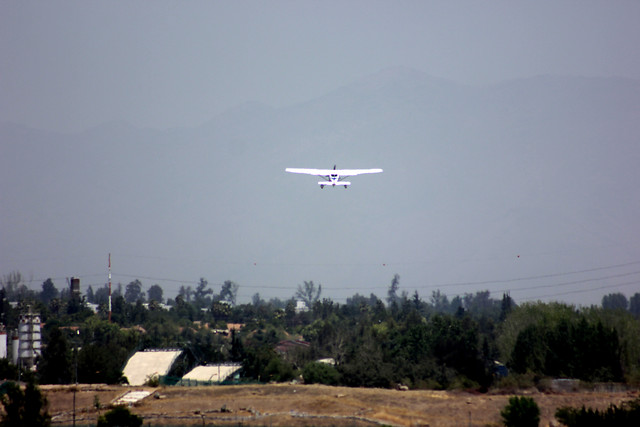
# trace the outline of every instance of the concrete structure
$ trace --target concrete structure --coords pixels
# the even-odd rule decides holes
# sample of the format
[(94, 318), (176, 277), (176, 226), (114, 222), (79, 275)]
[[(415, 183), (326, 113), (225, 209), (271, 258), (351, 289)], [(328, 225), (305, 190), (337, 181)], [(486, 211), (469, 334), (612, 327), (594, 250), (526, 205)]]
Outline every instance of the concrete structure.
[(18, 332), (19, 336), (19, 361), (20, 365), (29, 368), (33, 368), (36, 357), (41, 356), (41, 321), (38, 313), (33, 313), (29, 312), (20, 315)]
[(143, 390), (131, 390), (126, 392), (112, 401), (112, 405), (116, 406), (121, 405), (130, 406), (136, 403), (150, 395), (153, 391)]
[(70, 293), (72, 297), (80, 297), (81, 292), (80, 291), (80, 279), (78, 278), (72, 277), (70, 280)]
[(11, 363), (15, 365), (18, 365), (19, 355), (19, 339), (18, 335), (14, 333), (11, 337)]
[(4, 329), (0, 330), (0, 358), (7, 358), (8, 354), (7, 349), (7, 335), (6, 331)]
[(128, 361), (123, 371), (123, 375), (127, 378), (130, 385), (135, 386), (139, 386), (143, 385), (150, 379), (156, 376), (163, 376), (168, 374), (172, 366), (183, 351), (175, 348), (170, 350), (147, 350), (135, 353)]
[(181, 382), (183, 383), (191, 381), (204, 382), (221, 382), (225, 380), (241, 369), (241, 364), (218, 364), (220, 365), (197, 366), (183, 377)]

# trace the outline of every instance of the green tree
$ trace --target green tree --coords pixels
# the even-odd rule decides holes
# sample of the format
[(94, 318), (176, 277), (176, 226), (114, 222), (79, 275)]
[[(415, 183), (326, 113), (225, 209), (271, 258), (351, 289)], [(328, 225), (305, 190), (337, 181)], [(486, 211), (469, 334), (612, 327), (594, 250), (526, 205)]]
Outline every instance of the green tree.
[(23, 392), (19, 386), (13, 382), (7, 382), (2, 385), (4, 393), (0, 393), (0, 401), (4, 408), (4, 416), (0, 422), (0, 426), (4, 427), (43, 426), (49, 426), (51, 423), (51, 418), (47, 410), (48, 403), (46, 399), (42, 394), (37, 386), (33, 382), (29, 382)]
[(127, 325), (129, 306), (126, 301), (124, 297), (120, 294), (115, 294), (115, 292), (112, 296), (112, 318), (113, 322), (122, 325)]
[(86, 300), (90, 303), (95, 303), (95, 294), (91, 285), (89, 286), (88, 287), (86, 293)]
[(193, 290), (191, 286), (187, 286), (181, 285), (180, 290), (179, 288), (178, 296), (182, 297), (185, 302), (190, 304), (193, 296)]
[(154, 301), (158, 302), (159, 303), (163, 303), (163, 289), (158, 284), (154, 284), (148, 289), (147, 293), (149, 302)]
[(435, 315), (429, 324), (428, 336), (430, 337), (432, 351), (439, 365), (454, 369), (459, 373), (474, 381), (481, 383), (485, 382), (485, 374), (479, 346), (478, 325), (468, 316)]
[(100, 304), (108, 304), (109, 293), (109, 289), (108, 285), (104, 285), (104, 286), (99, 288), (95, 290), (93, 299), (93, 303)]
[(390, 306), (391, 305), (398, 302), (399, 297), (397, 293), (399, 288), (400, 280), (400, 276), (396, 273), (392, 279), (392, 280), (387, 293), (387, 302)]
[(557, 409), (555, 416), (561, 423), (569, 427), (580, 427), (584, 426), (595, 427), (617, 426), (628, 427), (634, 427), (640, 425), (640, 398), (632, 401), (622, 403), (619, 407), (612, 404), (605, 410), (592, 409), (583, 407), (579, 409), (568, 407), (562, 407)]
[(260, 294), (256, 292), (252, 297), (252, 303), (256, 308), (265, 304), (265, 301), (261, 298)]
[(226, 322), (231, 314), (231, 308), (229, 304), (225, 302), (221, 302), (215, 301), (217, 302), (213, 302), (210, 309), (211, 313), (216, 321), (222, 320)]
[(16, 309), (11, 306), (5, 287), (0, 290), (0, 322), (8, 328), (18, 328), (18, 313)]
[(500, 412), (503, 419), (503, 423), (508, 427), (538, 427), (540, 420), (540, 410), (537, 404), (533, 398), (513, 396), (509, 400), (508, 405)]
[[(575, 312), (572, 319), (561, 319), (556, 323), (550, 324), (541, 319), (538, 323), (529, 325), (519, 333), (510, 358), (510, 366), (518, 373), (530, 372), (542, 375), (555, 376), (567, 376), (588, 381), (620, 381), (622, 377), (621, 346), (616, 329), (604, 326), (601, 321), (589, 322), (584, 314)], [(621, 316), (630, 316), (626, 312), (620, 310), (609, 313)]]
[(0, 278), (0, 285), (4, 290), (6, 292), (6, 296), (10, 301), (14, 301), (18, 294), (20, 288), (24, 286), (22, 275), (19, 271), (14, 271)]
[(40, 294), (40, 299), (44, 304), (48, 304), (50, 301), (59, 296), (59, 293), (53, 282), (51, 278), (47, 278), (42, 285), (42, 290)]
[(302, 372), (303, 379), (306, 384), (316, 384), (314, 383), (329, 385), (338, 385), (340, 381), (340, 373), (332, 366), (325, 363), (312, 362), (305, 365)]
[(625, 295), (621, 293), (612, 293), (607, 295), (603, 296), (602, 301), (602, 305), (603, 309), (612, 310), (627, 310), (628, 305), (628, 301)]
[(499, 320), (502, 322), (506, 320), (507, 316), (510, 314), (513, 309), (515, 305), (515, 303), (508, 293), (504, 293), (503, 296), (501, 303)]
[(71, 367), (72, 365), (70, 346), (66, 337), (59, 328), (55, 327), (49, 332), (48, 342), (42, 353), (42, 358), (38, 366), (38, 372), (41, 384), (69, 384), (72, 379)]
[(80, 335), (82, 342), (80, 351), (78, 355), (78, 369), (79, 383), (100, 383), (115, 384), (122, 381), (122, 370), (127, 359), (140, 341), (140, 333), (133, 330), (123, 330), (117, 325), (94, 317), (85, 323)]
[(127, 303), (131, 304), (135, 304), (138, 300), (142, 300), (144, 303), (144, 294), (142, 290), (142, 283), (137, 279), (127, 284), (125, 292), (124, 297)]
[(630, 298), (629, 303), (629, 312), (634, 316), (637, 318), (640, 318), (640, 293), (636, 293)]
[(571, 338), (576, 356), (575, 367), (571, 373), (573, 377), (589, 381), (620, 381), (622, 377), (622, 371), (620, 359), (620, 345), (616, 329), (605, 328), (601, 322), (590, 324), (584, 316), (573, 329)]
[(17, 366), (12, 364), (7, 358), (0, 358), (0, 378), (7, 380), (18, 380), (19, 376), (19, 370)]
[(304, 281), (304, 285), (299, 285), (296, 292), (295, 297), (304, 302), (308, 308), (312, 308), (314, 303), (319, 299), (321, 293), (322, 287), (319, 283), (317, 288), (313, 281)]
[(466, 311), (475, 318), (486, 316), (494, 316), (497, 318), (499, 315), (500, 308), (497, 301), (490, 298), (490, 292), (487, 290), (483, 291), (479, 291), (474, 294), (469, 293), (465, 294), (463, 301)]
[(575, 307), (569, 305), (558, 303), (549, 303), (536, 302), (532, 303), (525, 303), (513, 308), (505, 320), (499, 325), (498, 334), (496, 338), (496, 344), (503, 361), (507, 362), (511, 359), (518, 337), (523, 330), (531, 326), (546, 325), (549, 327), (553, 327), (563, 320), (570, 322), (575, 321), (576, 315), (576, 311)]
[(545, 365), (547, 350), (545, 346), (544, 333), (537, 325), (531, 325), (526, 328), (518, 335), (511, 357), (511, 366), (516, 372), (523, 373), (530, 371), (539, 373), (542, 372)]
[(294, 376), (292, 366), (281, 358), (275, 351), (267, 346), (261, 346), (258, 348), (247, 349), (242, 364), (244, 377), (252, 378), (263, 382), (274, 381), (279, 382), (292, 380)]
[(208, 281), (204, 278), (200, 278), (199, 282), (194, 293), (194, 304), (198, 309), (203, 308), (209, 305), (212, 300), (213, 290), (208, 287)]
[(235, 282), (227, 280), (223, 283), (221, 291), (219, 296), (221, 301), (226, 301), (232, 305), (230, 306), (235, 306), (236, 302), (237, 294), (239, 287)]
[(350, 331), (350, 336), (346, 339), (347, 345), (342, 363), (337, 368), (341, 375), (343, 384), (352, 387), (371, 387), (388, 388), (398, 379), (397, 370), (391, 361), (385, 360), (385, 350), (382, 346), (382, 342), (376, 338), (376, 334), (370, 324), (361, 323), (358, 328), (354, 328)]
[(196, 311), (194, 306), (186, 301), (183, 295), (178, 294), (176, 297), (174, 306), (171, 308), (171, 312), (179, 319), (187, 319), (191, 321), (196, 320)]

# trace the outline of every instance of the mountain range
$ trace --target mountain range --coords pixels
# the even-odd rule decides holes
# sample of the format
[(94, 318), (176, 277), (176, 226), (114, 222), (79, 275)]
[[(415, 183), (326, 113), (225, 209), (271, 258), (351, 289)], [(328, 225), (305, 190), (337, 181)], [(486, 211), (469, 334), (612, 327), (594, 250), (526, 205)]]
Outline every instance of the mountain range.
[[(124, 284), (138, 277), (146, 287), (159, 282), (171, 297), (181, 285), (194, 285), (203, 276), (215, 287), (227, 279), (240, 284), (239, 301), (249, 301), (252, 296), (289, 298), (304, 280), (323, 284), (323, 296), (342, 302), (354, 293), (384, 295), (394, 273), (400, 274), (400, 289), (427, 299), (436, 288), (450, 296), (487, 289), (496, 297), (509, 291), (516, 301), (535, 299), (561, 299), (580, 304), (598, 303), (603, 294), (618, 291), (631, 295), (638, 284), (635, 267), (640, 261), (639, 225), (640, 211), (640, 80), (565, 76), (541, 76), (479, 87), (462, 85), (408, 68), (388, 69), (303, 103), (280, 108), (254, 103), (240, 105), (195, 128), (145, 129), (123, 122), (106, 123), (79, 133), (62, 134), (5, 122), (0, 125), (0, 275), (19, 270), (35, 290), (49, 276), (61, 288), (66, 277), (79, 276), (85, 286), (102, 286), (107, 278), (107, 253), (112, 253), (114, 281)], [(316, 178), (284, 173), (286, 167), (333, 168), (383, 168), (384, 174), (354, 177), (350, 188), (318, 188)]]

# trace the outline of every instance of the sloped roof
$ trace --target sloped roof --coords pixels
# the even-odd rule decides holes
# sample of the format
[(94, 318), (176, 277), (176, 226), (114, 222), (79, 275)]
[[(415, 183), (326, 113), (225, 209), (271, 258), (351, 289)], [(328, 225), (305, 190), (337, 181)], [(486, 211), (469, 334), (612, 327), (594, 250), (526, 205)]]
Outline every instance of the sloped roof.
[(181, 350), (172, 349), (170, 350), (149, 350), (137, 352), (129, 359), (123, 371), (123, 375), (128, 379), (130, 385), (137, 386), (143, 385), (149, 378), (158, 375), (167, 375), (173, 364), (183, 351)]
[(214, 382), (223, 381), (228, 377), (232, 375), (241, 368), (241, 364), (224, 364), (220, 365), (197, 366), (181, 378), (184, 380), (194, 380), (206, 382)]

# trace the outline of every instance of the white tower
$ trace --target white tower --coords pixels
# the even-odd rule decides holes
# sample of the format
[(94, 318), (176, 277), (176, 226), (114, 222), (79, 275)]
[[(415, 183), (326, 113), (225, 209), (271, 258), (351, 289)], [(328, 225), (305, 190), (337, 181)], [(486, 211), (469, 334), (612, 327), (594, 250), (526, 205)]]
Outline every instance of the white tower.
[(19, 338), (17, 334), (16, 336), (15, 331), (12, 333), (11, 340), (11, 360), (12, 364), (17, 365), (18, 365), (19, 357)]
[(8, 354), (7, 349), (7, 335), (6, 331), (4, 329), (0, 330), (0, 358), (7, 358)]
[(18, 332), (19, 330), (19, 354), (20, 364), (25, 367), (32, 368), (35, 362), (35, 358), (41, 354), (41, 322), (39, 314), (30, 312), (20, 315)]

